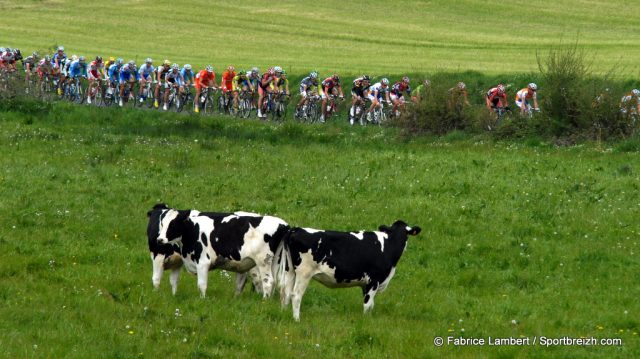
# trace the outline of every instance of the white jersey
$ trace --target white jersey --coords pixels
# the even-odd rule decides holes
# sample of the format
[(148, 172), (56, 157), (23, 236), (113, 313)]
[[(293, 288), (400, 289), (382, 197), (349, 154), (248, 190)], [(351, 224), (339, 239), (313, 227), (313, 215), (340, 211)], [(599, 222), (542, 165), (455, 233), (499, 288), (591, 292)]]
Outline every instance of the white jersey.
[(383, 85), (379, 82), (374, 84), (369, 87), (369, 93), (371, 94), (375, 92), (376, 91), (378, 92), (378, 96), (385, 94), (385, 92), (389, 91), (389, 87), (388, 86), (384, 87), (381, 86)]

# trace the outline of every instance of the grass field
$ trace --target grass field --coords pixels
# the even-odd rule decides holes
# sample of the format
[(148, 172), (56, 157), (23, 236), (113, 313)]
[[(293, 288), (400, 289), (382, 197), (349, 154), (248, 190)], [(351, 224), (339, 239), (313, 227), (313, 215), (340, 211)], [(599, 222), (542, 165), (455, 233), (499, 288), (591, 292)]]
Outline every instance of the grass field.
[[(543, 144), (491, 143), (479, 138), (404, 141), (390, 129), (331, 126), (267, 125), (252, 121), (201, 118), (111, 109), (80, 108), (60, 103), (50, 106), (0, 106), (0, 198), (0, 322), (2, 357), (104, 358), (161, 357), (219, 358), (226, 357), (366, 357), (415, 358), (438, 357), (639, 357), (639, 278), (640, 202), (638, 152), (621, 152), (624, 146), (599, 149), (587, 146), (559, 149)], [(151, 290), (151, 267), (145, 239), (146, 211), (160, 200), (177, 207), (210, 210), (249, 210), (281, 216), (292, 224), (342, 230), (371, 229), (401, 218), (424, 229), (418, 237), (412, 237), (389, 289), (377, 297), (373, 315), (363, 316), (359, 289), (329, 290), (314, 282), (303, 299), (301, 323), (293, 322), (290, 310), (281, 311), (277, 298), (265, 302), (249, 291), (234, 300), (232, 279), (212, 271), (207, 300), (199, 298), (194, 277), (184, 274), (176, 297), (172, 297), (166, 277), (159, 292)], [(621, 338), (622, 347), (433, 347), (433, 337), (450, 335), (478, 338), (520, 336)]]
[(297, 75), (316, 68), (323, 73), (334, 71), (344, 74), (384, 74), (480, 71), (487, 74), (526, 73), (537, 70), (535, 50), (543, 51), (554, 45), (579, 43), (588, 51), (595, 70), (602, 73), (615, 69), (616, 73), (628, 77), (638, 77), (637, 60), (640, 56), (640, 16), (640, 3), (632, 1), (544, 0), (523, 4), (516, 2), (495, 4), (482, 1), (356, 1), (350, 2), (331, 0), (319, 2), (299, 1), (209, 1), (197, 0), (186, 2), (165, 1), (103, 1), (97, 2), (73, 0), (0, 0), (0, 10), (7, 21), (0, 22), (0, 43), (29, 50), (48, 48), (55, 44), (64, 44), (69, 52), (87, 55), (119, 56), (141, 60), (149, 56), (159, 60), (167, 58), (182, 64), (188, 62), (198, 66), (211, 62), (218, 70), (232, 63), (239, 67), (259, 66), (263, 69), (277, 64)]

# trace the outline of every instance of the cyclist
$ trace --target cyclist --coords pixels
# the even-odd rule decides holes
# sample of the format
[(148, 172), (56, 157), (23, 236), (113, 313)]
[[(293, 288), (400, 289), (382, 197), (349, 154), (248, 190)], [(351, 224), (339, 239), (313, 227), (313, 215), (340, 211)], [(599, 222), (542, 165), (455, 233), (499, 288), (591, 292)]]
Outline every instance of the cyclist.
[(80, 57), (73, 61), (68, 64), (67, 77), (67, 83), (71, 82), (77, 78), (82, 77), (87, 79), (87, 66), (86, 61), (84, 56), (80, 56)]
[(133, 96), (135, 83), (141, 78), (138, 72), (134, 61), (130, 59), (129, 63), (125, 64), (120, 70), (119, 75), (119, 106), (122, 107), (123, 105), (123, 100), (124, 92), (126, 84), (130, 84), (129, 91), (129, 96), (132, 97)]
[(522, 115), (530, 113), (532, 109), (531, 105), (530, 100), (533, 100), (533, 111), (539, 111), (539, 108), (537, 98), (537, 85), (534, 83), (529, 83), (527, 87), (522, 89), (517, 92), (515, 99), (515, 103), (520, 109)]
[(38, 61), (39, 57), (38, 53), (33, 51), (32, 55), (31, 55), (24, 59), (22, 63), (25, 71), (25, 82), (27, 86), (26, 90), (27, 90), (28, 93), (29, 87), (28, 87), (31, 77), (36, 69), (36, 65)]
[(201, 101), (200, 96), (202, 88), (212, 87), (217, 88), (218, 86), (216, 82), (214, 69), (211, 65), (207, 65), (206, 69), (202, 70), (196, 74), (195, 78), (194, 83), (196, 90), (196, 94), (194, 104), (194, 110), (197, 114), (199, 111), (199, 105)]
[(123, 59), (119, 57), (116, 61), (111, 64), (108, 70), (108, 75), (107, 79), (108, 85), (107, 92), (110, 94), (114, 94), (114, 89), (118, 88), (119, 78), (119, 72), (123, 65)]
[(384, 95), (387, 103), (390, 103), (389, 86), (389, 81), (387, 78), (383, 78), (381, 81), (373, 85), (369, 89), (367, 98), (371, 101), (371, 105), (368, 111), (367, 116), (367, 120), (370, 122), (372, 119), (372, 113), (376, 107), (383, 108), (382, 100), (382, 96)]
[(184, 80), (184, 87), (188, 87), (193, 85), (194, 78), (194, 74), (192, 70), (192, 66), (189, 64), (185, 64), (181, 70), (180, 72)]
[(495, 112), (497, 108), (503, 108), (508, 110), (507, 95), (505, 90), (505, 86), (502, 84), (498, 84), (497, 86), (492, 88), (487, 92), (485, 97), (486, 101), (486, 106), (490, 112)]
[(168, 110), (168, 99), (171, 88), (178, 88), (179, 95), (184, 92), (184, 80), (180, 72), (180, 68), (178, 64), (175, 63), (171, 65), (171, 70), (167, 71), (165, 77), (165, 84), (164, 101), (163, 110), (166, 111)]
[(636, 121), (640, 112), (640, 90), (634, 88), (631, 92), (622, 97), (620, 105), (620, 110), (623, 115), (628, 116)]
[(154, 105), (155, 109), (159, 107), (159, 96), (160, 88), (163, 87), (163, 83), (166, 73), (170, 70), (171, 62), (167, 59), (165, 59), (162, 65), (156, 68), (156, 86), (154, 92), (154, 99), (155, 97)]
[(221, 88), (224, 93), (232, 91), (232, 84), (233, 78), (237, 75), (235, 71), (235, 67), (233, 66), (229, 66), (223, 73), (221, 79)]
[(276, 91), (279, 93), (283, 93), (286, 95), (290, 95), (289, 88), (289, 82), (287, 78), (285, 70), (278, 66), (274, 68), (276, 79), (271, 85), (272, 91)]
[(258, 86), (260, 81), (260, 75), (259, 70), (257, 67), (253, 67), (251, 71), (249, 72), (247, 76), (252, 87), (252, 98), (251, 96), (252, 107), (255, 108), (256, 106), (256, 99), (257, 97), (255, 96), (258, 90)]
[(322, 89), (321, 93), (322, 103), (322, 113), (320, 118), (320, 122), (324, 122), (327, 114), (327, 100), (330, 95), (337, 96), (342, 100), (344, 99), (343, 91), (340, 82), (340, 78), (336, 73), (322, 81)]
[[(87, 72), (88, 83), (87, 94), (87, 103), (91, 105), (92, 89), (95, 87), (101, 86), (102, 81), (101, 70), (103, 64), (101, 62), (102, 58), (98, 57), (89, 64), (89, 68)], [(100, 60), (100, 62), (97, 61)]]
[[(142, 103), (146, 100), (142, 95), (147, 83), (153, 83), (153, 76), (155, 69), (153, 62), (151, 58), (147, 58), (144, 64), (140, 67), (138, 71), (139, 79), (139, 102)], [(149, 96), (149, 94), (146, 95)]]
[(393, 105), (392, 113), (399, 117), (399, 113), (398, 109), (400, 108), (404, 111), (405, 104), (405, 100), (403, 94), (406, 93), (410, 98), (411, 94), (411, 89), (409, 85), (410, 79), (406, 76), (404, 76), (401, 81), (396, 82), (391, 88), (389, 92), (391, 101)]
[(249, 91), (253, 92), (253, 87), (244, 70), (240, 70), (238, 74), (233, 79), (232, 86), (233, 96), (234, 108), (238, 109), (239, 99), (239, 95), (240, 91), (245, 92)]
[(429, 79), (425, 79), (422, 83), (415, 88), (411, 97), (411, 98), (414, 103), (418, 103), (420, 102), (422, 98), (426, 97), (427, 92), (430, 88), (431, 83)]
[(45, 57), (39, 61), (39, 62), (36, 69), (37, 70), (38, 78), (38, 87), (40, 87), (43, 79), (45, 75), (49, 75), (50, 80), (53, 73), (53, 65), (51, 61), (51, 57), (49, 55), (45, 55)]
[[(56, 53), (53, 56), (51, 60), (53, 67), (53, 75), (62, 77), (60, 74), (67, 60), (67, 56), (64, 50), (64, 46), (59, 46)], [(58, 87), (57, 91), (60, 96), (62, 93), (61, 85), (63, 78), (59, 78)]]
[(363, 105), (371, 84), (370, 83), (370, 78), (367, 74), (353, 80), (353, 85), (351, 90), (352, 100), (352, 104), (349, 113), (349, 121), (352, 126), (354, 123), (354, 119), (356, 115), (356, 107), (361, 104)]
[(298, 115), (306, 113), (306, 108), (310, 95), (317, 95), (319, 91), (319, 87), (318, 74), (316, 71), (312, 71), (308, 76), (302, 79), (300, 85), (299, 89), (301, 97), (299, 102), (296, 107), (296, 112)]
[(106, 61), (102, 70), (103, 70), (103, 75), (105, 79), (108, 79), (109, 75), (108, 76), (108, 71), (110, 67), (116, 60), (114, 57), (110, 57), (109, 60)]
[(258, 103), (258, 117), (266, 117), (267, 114), (263, 115), (262, 110), (264, 103), (264, 99), (266, 95), (271, 92), (271, 84), (276, 81), (275, 68), (270, 68), (265, 74), (263, 74), (258, 87), (259, 96)]
[(468, 94), (465, 82), (459, 81), (456, 86), (448, 90), (449, 96), (449, 101), (448, 106), (450, 110), (458, 109), (458, 105), (470, 106), (468, 99)]

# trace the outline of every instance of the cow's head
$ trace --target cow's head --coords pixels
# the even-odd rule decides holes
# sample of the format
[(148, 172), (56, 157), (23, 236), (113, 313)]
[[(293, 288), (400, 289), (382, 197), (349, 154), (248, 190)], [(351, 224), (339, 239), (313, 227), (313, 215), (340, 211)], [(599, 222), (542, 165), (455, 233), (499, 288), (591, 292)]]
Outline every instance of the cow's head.
[(405, 221), (399, 220), (395, 221), (390, 227), (385, 225), (380, 225), (378, 230), (388, 234), (391, 238), (399, 233), (405, 233), (405, 235), (416, 235), (421, 232), (421, 228), (417, 226), (412, 227), (407, 225)]
[(183, 210), (167, 209), (160, 215), (159, 228), (159, 233), (157, 241), (164, 244), (180, 240), (185, 232), (185, 222), (188, 221), (190, 215), (196, 215), (200, 212), (193, 210)]

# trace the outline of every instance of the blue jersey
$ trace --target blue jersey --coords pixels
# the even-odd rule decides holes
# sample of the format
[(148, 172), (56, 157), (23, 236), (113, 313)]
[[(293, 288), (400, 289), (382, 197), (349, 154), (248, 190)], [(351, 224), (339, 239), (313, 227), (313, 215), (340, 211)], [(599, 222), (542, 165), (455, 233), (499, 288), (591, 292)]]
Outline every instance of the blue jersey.
[(119, 78), (120, 82), (129, 82), (133, 75), (136, 81), (140, 79), (139, 73), (137, 72), (135, 68), (132, 69), (128, 66), (123, 66), (119, 73)]
[(67, 60), (67, 56), (64, 52), (60, 57), (58, 52), (56, 52), (51, 59), (51, 63), (54, 67), (56, 64), (56, 60), (59, 60), (59, 64), (61, 68)]
[(116, 83), (118, 82), (118, 77), (120, 68), (121, 67), (116, 64), (115, 63), (111, 65), (110, 64), (108, 71), (108, 76), (110, 81)]
[(77, 77), (81, 75), (86, 77), (87, 75), (87, 67), (86, 63), (82, 63), (78, 60), (74, 60), (76, 61), (71, 62), (69, 66), (69, 76), (73, 78)]
[(139, 76), (143, 78), (147, 79), (154, 73), (155, 69), (153, 65), (149, 65), (146, 63), (140, 67), (140, 68), (138, 72)]
[(183, 68), (180, 72), (185, 82), (188, 81), (192, 82), (193, 84), (194, 76), (194, 75), (192, 71), (191, 70), (187, 70)]

